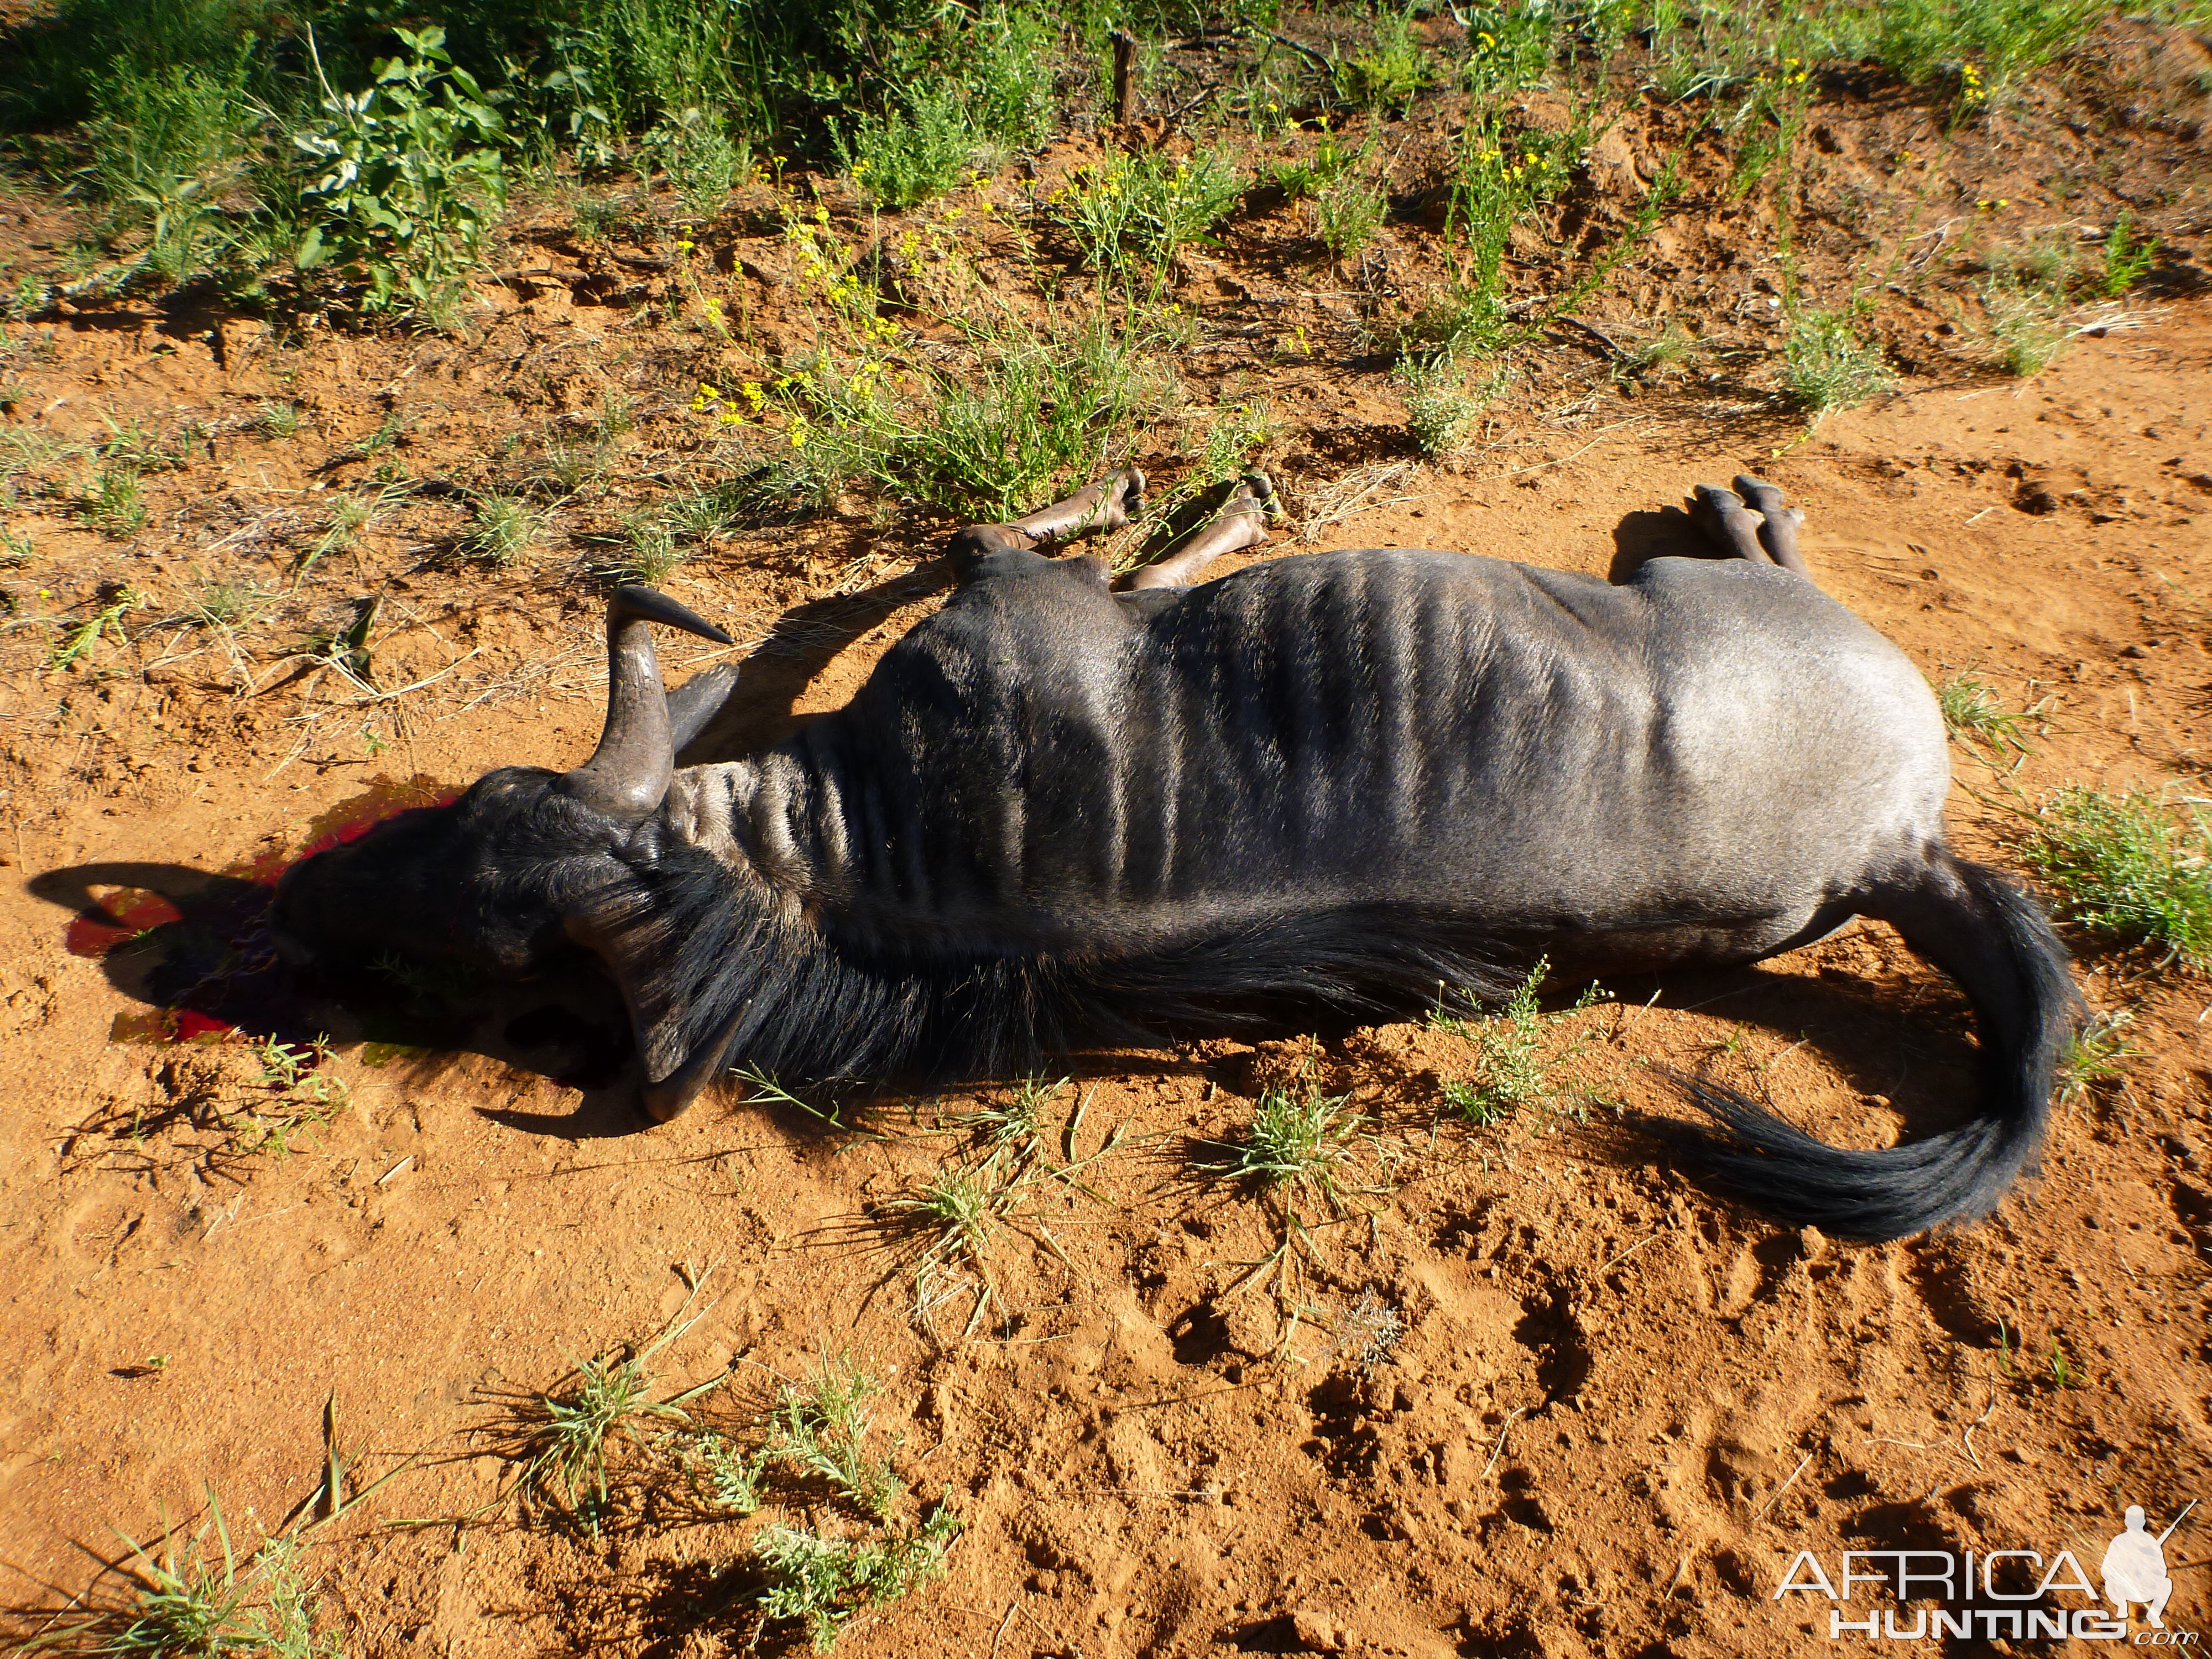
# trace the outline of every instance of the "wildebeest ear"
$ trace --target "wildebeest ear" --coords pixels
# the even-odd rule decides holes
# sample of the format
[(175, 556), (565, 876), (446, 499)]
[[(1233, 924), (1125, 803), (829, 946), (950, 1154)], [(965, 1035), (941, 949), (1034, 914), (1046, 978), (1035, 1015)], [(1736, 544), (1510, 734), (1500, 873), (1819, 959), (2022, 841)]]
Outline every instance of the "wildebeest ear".
[(644, 1076), (642, 1105), (657, 1121), (667, 1122), (684, 1111), (717, 1076), (738, 1017), (734, 1016), (715, 1031), (694, 1042), (690, 1005), (679, 988), (672, 986), (651, 929), (616, 929), (599, 924), (588, 916), (571, 916), (565, 924), (568, 937), (600, 957), (614, 978), (629, 1015)]

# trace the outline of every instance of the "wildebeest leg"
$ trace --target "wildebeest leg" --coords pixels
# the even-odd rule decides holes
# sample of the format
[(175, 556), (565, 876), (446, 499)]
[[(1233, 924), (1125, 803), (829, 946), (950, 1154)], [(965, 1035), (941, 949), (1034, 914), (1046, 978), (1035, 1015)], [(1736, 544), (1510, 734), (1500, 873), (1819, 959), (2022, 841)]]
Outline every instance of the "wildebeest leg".
[(1784, 494), (1777, 487), (1747, 475), (1737, 475), (1733, 490), (1703, 483), (1695, 487), (1692, 519), (1722, 550), (1752, 562), (1777, 564), (1812, 580), (1812, 572), (1800, 553), (1796, 531), (1802, 520), (1802, 511), (1786, 507)]
[(1072, 496), (1007, 524), (964, 526), (951, 538), (946, 552), (963, 580), (982, 560), (996, 554), (1030, 550), (1047, 542), (1063, 542), (1085, 535), (1119, 529), (1143, 508), (1144, 475), (1130, 468), (1088, 487)]
[(1142, 472), (1132, 468), (1118, 471), (1061, 501), (1018, 519), (1004, 528), (1019, 531), (1034, 538), (1067, 541), (1084, 535), (1111, 532), (1121, 528), (1143, 511), (1146, 479)]
[(1254, 471), (1242, 477), (1214, 519), (1194, 533), (1189, 541), (1170, 557), (1139, 569), (1131, 580), (1131, 589), (1188, 586), (1208, 562), (1224, 555), (1263, 543), (1267, 538), (1265, 520), (1273, 487), (1264, 473)]

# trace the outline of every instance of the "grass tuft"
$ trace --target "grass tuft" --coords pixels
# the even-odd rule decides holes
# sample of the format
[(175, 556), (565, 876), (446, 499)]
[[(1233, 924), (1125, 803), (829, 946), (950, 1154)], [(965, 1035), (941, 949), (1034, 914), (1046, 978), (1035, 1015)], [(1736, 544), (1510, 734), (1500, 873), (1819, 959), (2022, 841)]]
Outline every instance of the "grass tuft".
[(2045, 704), (2020, 713), (2006, 710), (1994, 689), (1972, 675), (1960, 674), (1946, 680), (1937, 690), (1938, 703), (1948, 735), (1991, 765), (1998, 764), (2008, 750), (2013, 752), (2014, 768), (2032, 752), (2021, 731), (2037, 720)]
[(2212, 829), (2199, 801), (2186, 801), (2179, 811), (2160, 793), (2130, 790), (2116, 796), (2077, 785), (2061, 791), (2041, 805), (2022, 850), (2032, 869), (2055, 890), (2069, 919), (2118, 939), (2159, 951), (2162, 959), (2199, 972), (2212, 969)]

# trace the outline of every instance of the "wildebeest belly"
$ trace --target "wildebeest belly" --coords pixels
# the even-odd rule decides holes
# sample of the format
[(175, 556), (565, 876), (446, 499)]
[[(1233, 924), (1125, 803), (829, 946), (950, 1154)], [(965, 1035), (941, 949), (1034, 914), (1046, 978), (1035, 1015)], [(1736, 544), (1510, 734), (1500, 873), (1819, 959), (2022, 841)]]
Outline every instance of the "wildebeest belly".
[(1027, 940), (1043, 950), (1200, 939), (1288, 913), (1358, 909), (1437, 915), (1499, 929), (1785, 927), (1808, 905), (1805, 872), (1875, 871), (1936, 836), (1948, 770), (1932, 696), (1907, 659), (1848, 611), (1793, 574), (1748, 564), (1662, 559), (1626, 586), (1449, 552), (1374, 550), (1285, 558), (1196, 588), (1145, 622), (1132, 622), (1095, 584), (963, 595), (890, 653), (850, 713), (809, 734), (814, 881), (831, 912), (880, 939)]

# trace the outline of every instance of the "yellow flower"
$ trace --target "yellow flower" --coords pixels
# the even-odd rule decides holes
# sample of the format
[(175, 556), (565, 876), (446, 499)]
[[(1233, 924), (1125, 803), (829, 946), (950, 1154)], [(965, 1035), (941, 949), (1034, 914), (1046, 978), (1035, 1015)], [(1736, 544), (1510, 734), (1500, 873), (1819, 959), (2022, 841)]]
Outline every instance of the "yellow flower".
[(741, 393), (751, 408), (757, 412), (763, 408), (764, 402), (763, 390), (759, 382), (744, 382), (740, 388)]
[(725, 410), (718, 416), (719, 422), (723, 424), (742, 424), (744, 417), (735, 411)]
[(693, 240), (687, 239), (678, 239), (676, 245), (679, 250), (687, 252), (692, 250), (696, 245)]
[(702, 381), (699, 384), (698, 392), (700, 397), (706, 398), (718, 398), (720, 395), (718, 388), (712, 385)]

